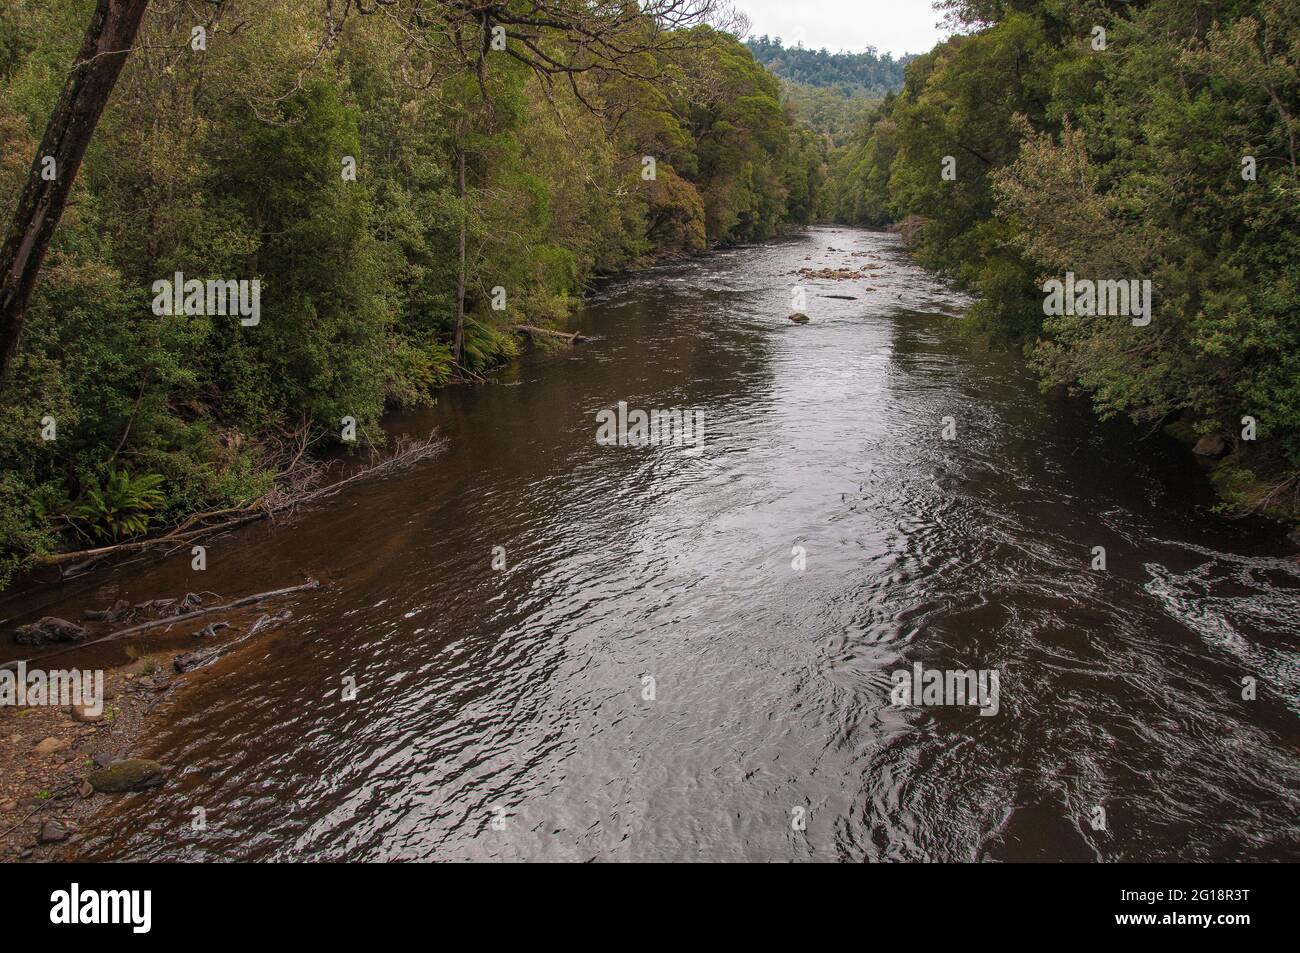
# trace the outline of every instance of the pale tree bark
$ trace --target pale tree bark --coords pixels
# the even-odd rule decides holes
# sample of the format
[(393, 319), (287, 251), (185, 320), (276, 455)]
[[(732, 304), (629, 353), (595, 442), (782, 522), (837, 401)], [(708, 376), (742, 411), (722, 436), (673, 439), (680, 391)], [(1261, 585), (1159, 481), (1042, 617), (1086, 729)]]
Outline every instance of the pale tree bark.
[[(74, 65), (47, 126), (0, 252), (0, 383), (8, 376), (18, 345), (24, 316), (48, 247), (62, 215), (89, 142), (136, 37), (149, 0), (99, 0)], [(53, 159), (53, 178), (47, 178), (48, 159)]]
[(464, 147), (458, 145), (456, 149), (456, 157), (458, 165), (459, 227), (459, 254), (457, 300), (457, 316), (453, 350), (453, 358), (458, 369), (462, 366), (467, 270), (466, 250), (468, 210), (466, 206), (467, 193), (466, 182), (466, 157)]

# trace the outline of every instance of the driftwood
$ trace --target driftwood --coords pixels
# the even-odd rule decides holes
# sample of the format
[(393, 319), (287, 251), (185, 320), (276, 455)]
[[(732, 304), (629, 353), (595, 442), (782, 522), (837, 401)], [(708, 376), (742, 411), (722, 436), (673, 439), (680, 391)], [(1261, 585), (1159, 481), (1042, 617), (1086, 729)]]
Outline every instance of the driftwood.
[(217, 531), (231, 529), (244, 524), (265, 518), (268, 514), (258, 502), (242, 511), (242, 516), (216, 524), (179, 533), (174, 531), (163, 536), (77, 551), (54, 554), (41, 559), (38, 565), (61, 565), (78, 560), (92, 563), (112, 554), (136, 552), (162, 545), (178, 545)]
[(81, 644), (82, 647), (120, 638), (160, 626), (171, 625), (207, 615), (231, 610), (273, 598), (320, 587), (320, 583), (311, 578), (304, 584), (247, 596), (223, 605), (200, 608), (178, 615), (140, 623)]
[(243, 597), (232, 602), (221, 605), (201, 608), (180, 615), (152, 620), (129, 627), (39, 656), (33, 659), (17, 660), (2, 664), (0, 668), (17, 668), (18, 664), (29, 663), (105, 642), (119, 639), (161, 626), (168, 626), (215, 613), (228, 611), (257, 603), (269, 599), (320, 588), (320, 582), (310, 578), (307, 583)]
[(512, 327), (515, 331), (533, 338), (540, 335), (560, 338), (571, 344), (581, 343), (590, 340), (578, 332), (563, 332), (527, 324), (517, 324)]
[[(296, 487), (277, 487), (246, 507), (225, 508), (192, 515), (178, 526), (161, 536), (88, 549), (52, 554), (37, 561), (40, 566), (61, 566), (75, 562), (79, 564), (68, 572), (83, 568), (112, 555), (144, 551), (163, 546), (182, 546), (203, 537), (224, 532), (283, 513), (291, 513), (301, 506), (330, 497), (354, 482), (401, 469), (438, 454), (444, 446), (442, 442), (433, 435), (426, 439), (401, 442), (390, 456), (346, 478), (322, 487), (311, 487), (319, 477), (318, 469), (305, 467)], [(284, 475), (295, 472), (301, 457), (300, 452), (292, 467)]]

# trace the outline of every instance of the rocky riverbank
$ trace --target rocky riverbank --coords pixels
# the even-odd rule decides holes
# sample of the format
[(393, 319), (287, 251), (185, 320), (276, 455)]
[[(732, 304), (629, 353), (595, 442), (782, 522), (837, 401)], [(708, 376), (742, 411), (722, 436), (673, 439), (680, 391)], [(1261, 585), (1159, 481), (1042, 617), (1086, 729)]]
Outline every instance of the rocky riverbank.
[(185, 679), (172, 673), (166, 652), (143, 656), (128, 665), (105, 674), (102, 712), (97, 713), (80, 706), (0, 706), (0, 862), (75, 859), (78, 832), (86, 818), (113, 800), (164, 782), (167, 768), (150, 760), (133, 757), (151, 715)]
[[(86, 610), (87, 625), (107, 625), (113, 630), (90, 635), (79, 625), (51, 616), (13, 631), (17, 644), (75, 643), (0, 670), (0, 862), (66, 860), (78, 858), (78, 833), (89, 816), (124, 797), (147, 797), (150, 790), (165, 786), (173, 768), (143, 756), (151, 718), (176, 699), (183, 687), (206, 674), (203, 669), (248, 639), (272, 629), (292, 616), (285, 608), (260, 611), (255, 604), (318, 586), (313, 582), (212, 605), (211, 594), (188, 593), (179, 599), (160, 599), (132, 605), (122, 599), (110, 610)], [(124, 650), (107, 655), (92, 654), (106, 642)]]

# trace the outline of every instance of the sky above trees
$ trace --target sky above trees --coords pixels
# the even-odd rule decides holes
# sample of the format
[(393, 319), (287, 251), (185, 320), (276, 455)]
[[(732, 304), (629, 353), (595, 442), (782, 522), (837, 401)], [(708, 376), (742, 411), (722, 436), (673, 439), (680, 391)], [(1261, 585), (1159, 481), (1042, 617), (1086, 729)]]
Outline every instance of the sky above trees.
[(781, 37), (787, 47), (802, 41), (805, 47), (858, 52), (872, 45), (880, 52), (892, 52), (896, 57), (906, 53), (925, 53), (949, 34), (938, 25), (943, 15), (932, 9), (931, 0), (802, 0), (796, 4), (788, 0), (734, 0), (735, 6), (750, 18), (752, 36)]

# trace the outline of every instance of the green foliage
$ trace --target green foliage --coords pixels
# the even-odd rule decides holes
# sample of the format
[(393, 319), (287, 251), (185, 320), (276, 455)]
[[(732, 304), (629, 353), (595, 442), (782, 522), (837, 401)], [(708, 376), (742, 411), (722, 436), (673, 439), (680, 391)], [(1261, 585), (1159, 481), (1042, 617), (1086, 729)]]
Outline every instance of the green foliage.
[(890, 52), (879, 56), (873, 47), (862, 53), (830, 53), (827, 49), (807, 50), (800, 44), (786, 48), (779, 37), (773, 39), (766, 36), (747, 40), (746, 45), (757, 61), (784, 79), (809, 86), (834, 89), (842, 95), (864, 94), (877, 99), (901, 87), (905, 65), (914, 57), (909, 54), (895, 60)]
[(87, 491), (84, 499), (70, 509), (69, 518), (85, 524), (86, 529), (97, 538), (117, 540), (143, 534), (148, 528), (151, 513), (162, 507), (166, 499), (159, 487), (165, 479), (161, 474), (144, 474), (133, 476), (125, 470), (113, 468), (109, 471), (103, 487), (91, 487)]
[[(980, 293), (967, 321), (980, 335), (997, 343), (1024, 346), (1047, 387), (1064, 386), (1088, 391), (1101, 415), (1123, 414), (1147, 425), (1173, 421), (1195, 433), (1222, 432), (1233, 438), (1234, 452), (1220, 468), (1218, 483), (1227, 500), (1245, 507), (1278, 507), (1268, 488), (1287, 485), (1300, 468), (1300, 270), (1294, 253), (1300, 236), (1300, 118), (1300, 11), (1292, 0), (1185, 2), (1162, 0), (1133, 6), (1064, 0), (1044, 4), (998, 0), (944, 0), (955, 21), (975, 28), (908, 64), (904, 88), (867, 121), (858, 137), (834, 156), (827, 204), (838, 221), (876, 225), (907, 219), (917, 258)], [(1155, 294), (1152, 324), (1142, 329), (1115, 317), (1043, 316), (1041, 282), (1070, 270), (1080, 277), (1152, 280)], [(1255, 442), (1235, 439), (1244, 415), (1258, 422)], [(1107, 50), (1091, 49), (1093, 24), (1106, 25)], [(939, 175), (944, 155), (956, 158), (956, 180)], [(1242, 179), (1244, 156), (1256, 157), (1257, 180)]]

